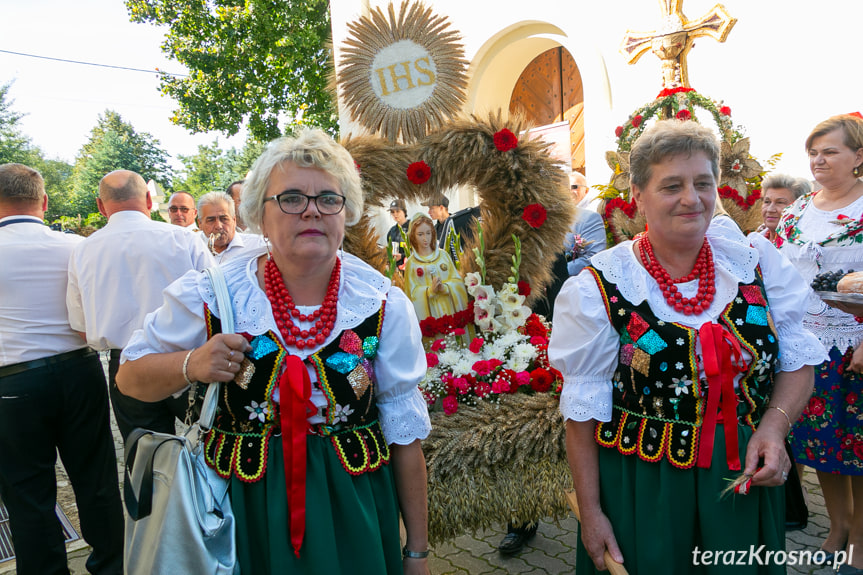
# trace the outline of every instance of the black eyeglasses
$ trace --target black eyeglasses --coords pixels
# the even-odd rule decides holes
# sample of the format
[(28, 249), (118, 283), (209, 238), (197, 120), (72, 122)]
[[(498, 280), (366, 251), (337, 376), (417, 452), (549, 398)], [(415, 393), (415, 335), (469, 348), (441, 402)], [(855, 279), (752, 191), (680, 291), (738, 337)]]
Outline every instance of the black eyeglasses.
[(582, 186), (578, 184), (572, 184), (571, 186), (571, 190), (576, 191)]
[(335, 215), (343, 210), (345, 203), (345, 196), (332, 192), (326, 192), (316, 196), (309, 196), (299, 192), (293, 191), (287, 191), (267, 198), (263, 201), (275, 200), (283, 213), (288, 214), (302, 214), (308, 207), (310, 201), (314, 200), (317, 209), (321, 214), (328, 215)]

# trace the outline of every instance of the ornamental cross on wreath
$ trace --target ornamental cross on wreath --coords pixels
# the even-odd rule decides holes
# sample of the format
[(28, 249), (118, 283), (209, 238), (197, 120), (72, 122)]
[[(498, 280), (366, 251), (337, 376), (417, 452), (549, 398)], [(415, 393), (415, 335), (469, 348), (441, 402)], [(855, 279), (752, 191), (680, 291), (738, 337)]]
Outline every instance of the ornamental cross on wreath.
[(628, 30), (621, 45), (620, 51), (627, 57), (627, 64), (634, 64), (649, 48), (662, 62), (663, 88), (690, 87), (686, 59), (687, 54), (694, 45), (695, 38), (705, 36), (711, 37), (723, 43), (737, 20), (731, 17), (723, 5), (718, 4), (700, 18), (689, 21), (682, 12), (683, 0), (659, 0), (663, 16), (663, 23), (660, 30), (643, 33)]

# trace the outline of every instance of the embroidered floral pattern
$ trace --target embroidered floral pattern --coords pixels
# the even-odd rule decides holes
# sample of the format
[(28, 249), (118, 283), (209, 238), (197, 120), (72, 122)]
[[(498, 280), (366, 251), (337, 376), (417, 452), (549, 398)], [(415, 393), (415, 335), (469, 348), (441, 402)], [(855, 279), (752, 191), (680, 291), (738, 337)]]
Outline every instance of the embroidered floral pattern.
[[(805, 195), (796, 201), (784, 211), (777, 228), (777, 234), (786, 240), (797, 245), (802, 245), (806, 243), (801, 237), (801, 233), (798, 224), (800, 219), (818, 192), (817, 191)], [(852, 245), (856, 243), (863, 243), (863, 216), (859, 219), (853, 219), (841, 214), (832, 223), (839, 225), (842, 229), (830, 234), (820, 241), (816, 242), (820, 247), (832, 243), (836, 245)]]

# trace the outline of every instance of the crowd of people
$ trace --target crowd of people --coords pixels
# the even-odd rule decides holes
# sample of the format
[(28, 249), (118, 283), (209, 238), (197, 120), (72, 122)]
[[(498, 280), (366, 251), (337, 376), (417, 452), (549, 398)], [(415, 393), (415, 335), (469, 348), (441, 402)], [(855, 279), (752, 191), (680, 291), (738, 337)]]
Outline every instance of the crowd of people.
[[(208, 464), (229, 480), (242, 573), (428, 573), (426, 469), (421, 443), (432, 430), (427, 405), (417, 386), (428, 369), (419, 319), (456, 313), (469, 303), (459, 269), (460, 245), (476, 229), (477, 207), (450, 214), (448, 197), (435, 193), (413, 217), (398, 197), (388, 207), (395, 223), (386, 235), (387, 248), (404, 277), (405, 290), (341, 247), (346, 230), (365, 212), (359, 175), (347, 150), (318, 129), (270, 143), (245, 180), (199, 197), (177, 191), (168, 198), (169, 224), (151, 220), (151, 196), (141, 175), (123, 169), (109, 173), (99, 183), (98, 208), (109, 224), (87, 238), (52, 231), (42, 223), (48, 202), (41, 174), (23, 164), (0, 165), (0, 412), (0, 496), (8, 509), (19, 574), (67, 573), (62, 529), (55, 515), (57, 452), (63, 461), (76, 497), (83, 536), (93, 549), (86, 566), (93, 573), (123, 573), (123, 517), (108, 410), (112, 408), (123, 440), (137, 427), (174, 434), (176, 422), (195, 419), (195, 382), (223, 382)], [(819, 272), (863, 267), (863, 119), (844, 114), (818, 124), (806, 141), (814, 182), (774, 173), (763, 180), (762, 228), (746, 236), (721, 211), (718, 194), (720, 147), (713, 132), (692, 121), (661, 120), (646, 129), (630, 150), (631, 193), (648, 227), (633, 240), (607, 247), (605, 228), (583, 173), (569, 178), (576, 216), (563, 245), (548, 254), (556, 278), (534, 305), (553, 323), (548, 358), (564, 378), (559, 405), (565, 424), (567, 455), (581, 512), (577, 573), (591, 573), (621, 562), (632, 573), (724, 572), (721, 566), (693, 568), (692, 550), (785, 549), (784, 486), (794, 463), (816, 469), (831, 521), (821, 552), (847, 552), (846, 573), (863, 573), (863, 306), (821, 299), (808, 285)], [(223, 333), (214, 291), (202, 270), (220, 265), (231, 295), (236, 333)], [(536, 532), (537, 521), (509, 527), (500, 552), (517, 554)], [(770, 562), (727, 570), (734, 573), (782, 573), (785, 565)], [(106, 352), (108, 368), (106, 380), (98, 352)]]

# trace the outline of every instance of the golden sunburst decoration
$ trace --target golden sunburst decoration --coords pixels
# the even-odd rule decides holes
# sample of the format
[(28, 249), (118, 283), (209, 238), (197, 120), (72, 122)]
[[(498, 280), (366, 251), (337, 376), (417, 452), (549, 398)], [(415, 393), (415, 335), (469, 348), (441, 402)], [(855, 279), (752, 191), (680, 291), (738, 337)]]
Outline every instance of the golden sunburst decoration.
[(423, 3), (401, 3), (398, 16), (392, 3), (388, 6), (388, 17), (377, 7), (370, 14), (348, 24), (349, 35), (344, 44), (337, 83), (351, 116), (373, 133), (379, 134), (393, 143), (400, 139), (407, 144), (440, 127), (459, 112), (465, 101), (467, 63), (458, 32), (450, 29), (448, 18), (433, 14)]

